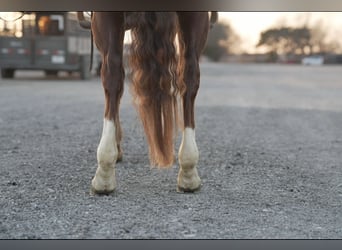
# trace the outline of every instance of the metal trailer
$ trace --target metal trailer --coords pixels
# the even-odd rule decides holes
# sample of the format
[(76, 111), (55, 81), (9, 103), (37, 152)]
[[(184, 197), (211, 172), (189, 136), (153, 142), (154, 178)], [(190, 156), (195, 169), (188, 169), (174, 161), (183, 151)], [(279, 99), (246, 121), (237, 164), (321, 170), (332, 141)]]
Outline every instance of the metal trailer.
[(90, 36), (90, 31), (80, 27), (77, 18), (76, 13), (68, 12), (31, 12), (25, 14), (21, 21), (21, 31), (16, 30), (15, 34), (6, 34), (3, 32), (0, 36), (0, 65), (2, 78), (13, 78), (15, 70), (44, 70), (47, 75), (56, 75), (60, 71), (65, 71), (70, 73), (79, 72), (81, 79), (88, 79), (91, 75), (89, 68), (90, 62), (91, 41)]

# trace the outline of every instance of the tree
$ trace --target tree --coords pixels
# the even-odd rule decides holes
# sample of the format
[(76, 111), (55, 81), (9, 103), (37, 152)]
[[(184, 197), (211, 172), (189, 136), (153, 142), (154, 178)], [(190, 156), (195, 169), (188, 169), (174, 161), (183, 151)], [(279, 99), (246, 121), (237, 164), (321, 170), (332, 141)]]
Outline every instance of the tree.
[(316, 21), (312, 26), (311, 31), (312, 39), (311, 37), (311, 42), (312, 52), (315, 53), (327, 53), (336, 51), (341, 50), (341, 43), (339, 43), (339, 39), (336, 39), (336, 36), (329, 36), (329, 26), (323, 25), (325, 24), (321, 21)]
[(270, 52), (278, 54), (304, 54), (307, 48), (309, 48), (311, 54), (312, 49), (311, 42), (312, 37), (310, 29), (306, 27), (298, 28), (282, 27), (280, 28), (273, 28), (265, 31), (261, 33), (260, 37), (259, 42), (256, 46), (258, 47), (263, 46), (268, 47)]
[(205, 55), (214, 61), (219, 61), (223, 57), (234, 51), (238, 50), (238, 46), (240, 39), (231, 26), (227, 23), (223, 23), (219, 22), (220, 23), (216, 23), (210, 31), (208, 38), (206, 47), (203, 53)]
[(260, 34), (260, 38), (258, 43), (255, 47), (260, 47), (262, 46), (268, 48), (269, 53), (292, 55), (296, 54), (299, 55), (321, 53), (330, 53), (342, 48), (340, 44), (339, 44), (337, 40), (328, 40), (327, 26), (326, 28), (321, 21), (316, 22), (312, 24), (309, 24), (309, 16), (303, 16), (307, 18), (304, 19), (305, 23), (301, 27), (293, 28), (283, 25), (277, 28), (272, 28), (264, 31)]

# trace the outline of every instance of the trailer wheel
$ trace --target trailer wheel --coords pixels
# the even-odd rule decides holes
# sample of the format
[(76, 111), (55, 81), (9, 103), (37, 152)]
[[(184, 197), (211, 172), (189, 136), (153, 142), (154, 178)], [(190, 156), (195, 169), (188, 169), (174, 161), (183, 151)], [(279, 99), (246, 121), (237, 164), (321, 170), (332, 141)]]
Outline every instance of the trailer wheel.
[(7, 77), (7, 79), (15, 77), (14, 76), (14, 74), (15, 70), (13, 69), (1, 69), (1, 72), (2, 78), (6, 79)]

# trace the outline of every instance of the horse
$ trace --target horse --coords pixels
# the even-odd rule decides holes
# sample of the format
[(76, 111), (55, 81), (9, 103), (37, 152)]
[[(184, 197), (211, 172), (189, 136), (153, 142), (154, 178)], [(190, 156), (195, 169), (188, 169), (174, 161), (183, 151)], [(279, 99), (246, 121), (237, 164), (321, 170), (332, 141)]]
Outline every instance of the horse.
[(206, 44), (209, 28), (217, 21), (217, 12), (92, 12), (90, 21), (86, 20), (82, 12), (78, 12), (78, 20), (82, 27), (91, 29), (92, 38), (102, 58), (101, 77), (105, 99), (102, 135), (97, 150), (97, 159), (98, 167), (91, 183), (92, 192), (96, 194), (108, 194), (114, 191), (116, 187), (115, 167), (116, 163), (122, 160), (123, 152), (121, 146), (122, 132), (119, 115), (120, 100), (124, 90), (124, 81), (125, 75), (123, 63), (123, 55), (124, 35), (126, 30), (131, 30), (132, 39), (130, 56), (131, 76), (131, 88), (134, 102), (143, 126), (149, 150), (149, 158), (151, 165), (159, 168), (172, 166), (174, 162), (174, 139), (179, 127), (182, 131), (182, 139), (178, 154), (179, 170), (177, 180), (177, 192), (194, 192), (200, 189), (201, 181), (197, 169), (199, 154), (195, 136), (195, 121), (194, 108), (195, 100), (200, 84), (200, 73), (199, 62), (200, 56)]

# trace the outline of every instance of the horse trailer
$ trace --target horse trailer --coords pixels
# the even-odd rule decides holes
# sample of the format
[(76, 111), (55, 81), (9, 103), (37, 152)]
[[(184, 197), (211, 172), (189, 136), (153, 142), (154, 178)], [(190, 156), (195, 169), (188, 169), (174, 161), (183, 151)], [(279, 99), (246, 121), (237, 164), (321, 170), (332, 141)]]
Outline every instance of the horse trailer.
[(80, 27), (78, 22), (76, 13), (70, 12), (25, 12), (23, 16), (20, 20), (15, 21), (15, 26), (10, 29), (7, 26), (8, 21), (4, 21), (3, 29), (0, 32), (0, 65), (2, 78), (13, 78), (15, 70), (43, 70), (48, 75), (56, 75), (60, 71), (65, 71), (69, 73), (79, 72), (81, 79), (88, 79), (91, 75), (89, 70), (91, 45), (90, 31)]

